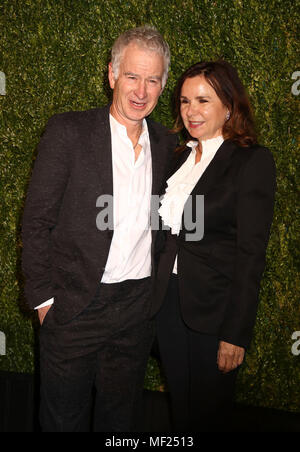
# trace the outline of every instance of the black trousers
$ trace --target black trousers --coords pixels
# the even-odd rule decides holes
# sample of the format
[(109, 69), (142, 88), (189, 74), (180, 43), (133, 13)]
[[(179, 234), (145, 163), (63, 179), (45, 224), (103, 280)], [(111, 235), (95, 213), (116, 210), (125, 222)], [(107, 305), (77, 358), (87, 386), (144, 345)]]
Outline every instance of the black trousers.
[[(93, 432), (128, 432), (138, 430), (137, 424), (140, 414), (142, 400), (144, 376), (153, 339), (153, 323), (149, 321), (150, 296), (150, 277), (139, 280), (130, 280), (115, 284), (100, 284), (96, 296), (85, 310), (67, 325), (58, 325), (55, 321), (50, 309), (41, 328), (40, 335), (41, 399), (40, 415), (41, 427), (44, 432), (83, 432), (90, 431), (90, 416), (92, 404), (94, 408)], [(95, 391), (94, 402), (92, 396)]]
[(170, 393), (172, 410), (173, 430), (179, 432), (193, 431), (200, 432), (225, 431), (232, 431), (232, 409), (237, 372), (236, 370), (226, 374), (219, 372), (217, 365), (218, 338), (197, 332), (188, 328), (183, 321), (180, 310), (178, 284), (177, 276), (172, 275), (170, 281), (166, 298), (163, 305), (156, 318), (157, 337), (163, 368), (166, 376), (168, 389)]

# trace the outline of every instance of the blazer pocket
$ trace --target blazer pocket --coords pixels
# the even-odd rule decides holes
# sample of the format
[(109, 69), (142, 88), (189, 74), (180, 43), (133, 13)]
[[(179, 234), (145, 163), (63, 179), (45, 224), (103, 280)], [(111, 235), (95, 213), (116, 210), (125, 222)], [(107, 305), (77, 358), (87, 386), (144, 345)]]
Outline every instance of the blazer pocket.
[(67, 287), (71, 284), (74, 279), (76, 273), (77, 262), (76, 258), (65, 254), (59, 253), (55, 253), (52, 270), (53, 270), (53, 278), (54, 284), (60, 287)]
[(222, 183), (224, 182), (217, 184), (212, 186), (206, 193), (207, 194), (212, 193), (216, 191), (221, 191), (223, 193), (227, 191), (228, 191), (228, 187), (232, 186), (227, 184), (229, 183)]
[(213, 247), (210, 255), (208, 259), (208, 265), (218, 271), (232, 281), (234, 279), (236, 259), (236, 249), (234, 245), (230, 244), (218, 244)]
[(60, 250), (56, 248), (53, 250), (52, 257), (52, 262), (54, 267), (57, 267), (65, 269), (67, 271), (71, 268), (76, 264), (77, 259), (75, 255), (71, 255)]

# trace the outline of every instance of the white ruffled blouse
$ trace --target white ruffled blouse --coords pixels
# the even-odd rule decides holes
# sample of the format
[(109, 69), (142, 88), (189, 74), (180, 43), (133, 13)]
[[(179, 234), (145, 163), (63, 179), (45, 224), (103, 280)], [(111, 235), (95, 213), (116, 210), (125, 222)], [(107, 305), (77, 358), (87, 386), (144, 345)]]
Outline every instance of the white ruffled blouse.
[[(162, 198), (161, 205), (159, 209), (159, 213), (165, 225), (170, 227), (172, 234), (179, 234), (181, 226), (183, 212), (185, 204), (190, 194), (220, 147), (224, 140), (222, 136), (218, 136), (218, 137), (206, 140), (201, 142), (202, 146), (202, 155), (200, 161), (196, 164), (195, 164), (197, 141), (191, 141), (186, 144), (192, 148), (188, 158), (180, 168), (168, 179), (166, 191)], [(176, 257), (173, 273), (177, 273), (177, 259)]]

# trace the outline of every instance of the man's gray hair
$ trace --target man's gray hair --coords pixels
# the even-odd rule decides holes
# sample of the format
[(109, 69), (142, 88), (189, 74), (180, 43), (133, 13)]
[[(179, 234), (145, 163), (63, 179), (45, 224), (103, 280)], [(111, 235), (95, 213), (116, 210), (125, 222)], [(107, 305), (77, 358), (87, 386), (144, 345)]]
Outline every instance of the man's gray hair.
[(120, 64), (124, 49), (130, 44), (133, 43), (147, 50), (156, 52), (164, 57), (164, 70), (162, 82), (162, 87), (164, 87), (167, 80), (170, 63), (170, 51), (167, 43), (155, 27), (147, 25), (135, 28), (126, 31), (119, 36), (112, 47), (111, 56), (112, 69), (116, 80), (119, 76), (119, 72)]

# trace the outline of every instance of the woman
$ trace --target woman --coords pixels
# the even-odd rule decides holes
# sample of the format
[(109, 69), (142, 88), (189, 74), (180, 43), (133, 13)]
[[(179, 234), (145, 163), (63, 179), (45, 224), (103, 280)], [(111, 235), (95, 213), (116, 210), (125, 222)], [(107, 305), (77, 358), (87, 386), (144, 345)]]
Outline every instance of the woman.
[[(225, 61), (196, 63), (181, 76), (175, 96), (177, 115), (174, 131), (186, 130), (189, 141), (176, 154), (175, 163), (164, 194), (159, 212), (163, 222), (164, 246), (159, 258), (152, 313), (156, 314), (157, 334), (161, 358), (171, 396), (174, 431), (224, 431), (229, 417), (238, 369), (243, 361), (245, 351), (249, 345), (256, 315), (259, 287), (265, 263), (265, 254), (273, 215), (275, 184), (275, 166), (270, 150), (257, 145), (250, 105), (244, 88), (234, 68)], [(203, 203), (204, 199), (204, 213), (201, 218)], [(204, 235), (198, 232), (204, 227)]]

